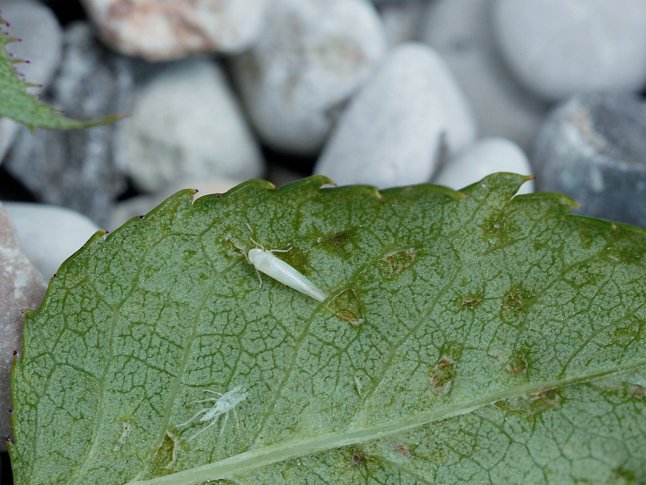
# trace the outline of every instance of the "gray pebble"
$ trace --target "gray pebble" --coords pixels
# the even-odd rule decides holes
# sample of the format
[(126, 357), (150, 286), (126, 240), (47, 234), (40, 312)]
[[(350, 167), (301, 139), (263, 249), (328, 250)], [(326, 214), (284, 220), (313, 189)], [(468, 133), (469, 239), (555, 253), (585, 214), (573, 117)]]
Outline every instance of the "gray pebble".
[(563, 192), (581, 204), (580, 213), (646, 227), (646, 102), (630, 95), (586, 94), (577, 96), (557, 107), (550, 115), (538, 136), (532, 159), (538, 190)]
[[(125, 188), (125, 176), (118, 171), (115, 165), (115, 135), (122, 126), (118, 123), (88, 129), (65, 131), (53, 131), (43, 130), (32, 132), (22, 129), (10, 152), (6, 163), (9, 171), (20, 180), (42, 201), (75, 209), (101, 224), (107, 220), (113, 201)], [(126, 113), (129, 108), (133, 82), (129, 60), (114, 55), (98, 44), (87, 24), (78, 23), (70, 26), (65, 33), (65, 45), (63, 59), (59, 72), (45, 93), (45, 99), (71, 117), (85, 120), (94, 119), (110, 114)]]
[(379, 6), (379, 12), (383, 25), (384, 33), (387, 45), (391, 47), (408, 42), (412, 42), (420, 40), (420, 36), (428, 7), (426, 2), (409, 1), (399, 2), (386, 2)]

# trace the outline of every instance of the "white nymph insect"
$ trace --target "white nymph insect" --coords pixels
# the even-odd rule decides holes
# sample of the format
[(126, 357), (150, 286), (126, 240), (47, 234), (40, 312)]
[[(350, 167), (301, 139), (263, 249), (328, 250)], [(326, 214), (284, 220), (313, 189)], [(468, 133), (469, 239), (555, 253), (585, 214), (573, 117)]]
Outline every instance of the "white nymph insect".
[(326, 295), (313, 283), (305, 276), (296, 269), (284, 261), (275, 256), (273, 252), (287, 252), (291, 249), (281, 250), (266, 250), (262, 246), (252, 239), (252, 241), (260, 248), (254, 248), (248, 251), (247, 258), (250, 263), (259, 271), (267, 275), (281, 283), (306, 295), (307, 295), (320, 302), (325, 301)]
[(237, 386), (223, 394), (210, 390), (205, 391), (216, 395), (218, 397), (213, 397), (195, 401), (196, 403), (205, 402), (211, 402), (215, 403), (211, 407), (203, 408), (188, 420), (176, 426), (180, 428), (187, 426), (197, 419), (199, 423), (205, 423), (210, 421), (210, 423), (199, 431), (188, 438), (189, 442), (218, 422), (220, 416), (224, 415), (224, 420), (220, 429), (220, 436), (226, 425), (228, 418), (228, 412), (233, 411), (237, 423), (238, 422), (237, 413), (235, 409), (238, 404), (247, 399), (249, 394), (243, 386)]

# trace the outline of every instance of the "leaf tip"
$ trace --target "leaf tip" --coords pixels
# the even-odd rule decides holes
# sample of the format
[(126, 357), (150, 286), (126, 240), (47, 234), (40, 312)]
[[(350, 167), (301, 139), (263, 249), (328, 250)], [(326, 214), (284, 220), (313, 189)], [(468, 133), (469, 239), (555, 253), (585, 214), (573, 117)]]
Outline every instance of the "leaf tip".
[(85, 121), (79, 121), (65, 118), (66, 122), (60, 129), (70, 129), (87, 128), (91, 128), (111, 124), (120, 121), (127, 116), (124, 114), (111, 114), (95, 120)]

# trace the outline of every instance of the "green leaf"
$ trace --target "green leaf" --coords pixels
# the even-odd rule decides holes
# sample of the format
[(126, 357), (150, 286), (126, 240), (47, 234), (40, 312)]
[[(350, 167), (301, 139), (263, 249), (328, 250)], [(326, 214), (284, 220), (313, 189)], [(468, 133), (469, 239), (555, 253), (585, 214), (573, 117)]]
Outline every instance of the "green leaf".
[[(527, 177), (497, 173), (459, 192), (429, 185), (379, 191), (369, 187), (320, 188), (327, 179), (315, 176), (276, 190), (266, 182), (250, 181), (221, 196), (206, 196), (192, 203), (192, 191), (180, 192), (142, 219), (132, 220), (106, 238), (99, 233), (62, 266), (39, 310), (26, 316), (23, 352), (16, 361), (13, 378), (15, 444), (10, 448), (16, 483), (200, 483), (217, 479), (239, 483), (334, 483), (569, 482), (626, 483), (646, 481), (646, 230), (570, 215), (573, 202), (554, 193), (512, 197)], [(255, 246), (251, 237), (268, 249), (292, 249), (277, 255), (299, 270), (329, 295), (323, 304), (263, 275), (261, 284), (244, 254)], [(231, 395), (240, 399), (215, 421), (188, 420), (202, 409), (226, 403)]]
[(6, 50), (6, 45), (17, 40), (3, 31), (1, 27), (10, 25), (0, 17), (0, 117), (7, 117), (32, 129), (40, 128), (51, 129), (72, 129), (85, 128), (109, 123), (119, 120), (120, 116), (107, 116), (101, 119), (92, 121), (79, 121), (68, 118), (55, 111), (52, 107), (39, 101), (27, 91), (30, 87), (38, 87), (21, 79), (14, 69), (14, 65), (25, 62), (24, 60), (12, 58)]

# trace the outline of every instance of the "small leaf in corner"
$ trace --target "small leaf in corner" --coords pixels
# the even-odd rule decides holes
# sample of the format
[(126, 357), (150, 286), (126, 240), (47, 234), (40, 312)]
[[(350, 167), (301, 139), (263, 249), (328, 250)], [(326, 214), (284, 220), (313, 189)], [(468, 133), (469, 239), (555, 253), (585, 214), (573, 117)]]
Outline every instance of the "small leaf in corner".
[(25, 61), (13, 58), (6, 50), (6, 44), (18, 41), (6, 31), (9, 25), (7, 21), (0, 17), (0, 117), (9, 118), (31, 129), (73, 129), (86, 128), (115, 122), (123, 117), (119, 115), (110, 115), (97, 120), (83, 121), (67, 118), (58, 112), (51, 106), (40, 101), (27, 91), (35, 84), (24, 81), (15, 70), (14, 66)]

